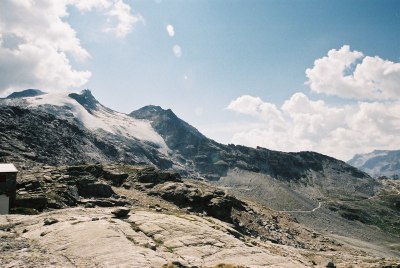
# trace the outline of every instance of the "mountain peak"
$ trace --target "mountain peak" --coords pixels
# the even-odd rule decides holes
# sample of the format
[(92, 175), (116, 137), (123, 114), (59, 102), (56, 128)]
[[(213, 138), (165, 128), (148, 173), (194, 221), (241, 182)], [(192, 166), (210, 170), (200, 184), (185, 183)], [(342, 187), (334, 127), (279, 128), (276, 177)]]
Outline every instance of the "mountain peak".
[(96, 109), (99, 103), (92, 94), (90, 90), (88, 89), (83, 89), (80, 94), (76, 93), (72, 93), (68, 95), (71, 98), (75, 100), (89, 111), (92, 110)]
[(151, 121), (152, 127), (163, 137), (167, 144), (169, 148), (181, 150), (181, 154), (185, 155), (182, 151), (186, 151), (186, 147), (189, 145), (198, 144), (200, 141), (209, 140), (203, 135), (195, 128), (175, 115), (175, 113), (170, 109), (164, 109), (159, 106), (148, 105), (130, 113), (129, 115), (137, 119), (143, 119)]
[(33, 97), (45, 94), (47, 93), (40, 91), (42, 90), (36, 89), (27, 89), (18, 92), (14, 92), (10, 94), (10, 95), (5, 98), (10, 99), (21, 98), (28, 97)]
[(146, 119), (152, 121), (157, 117), (161, 116), (166, 117), (170, 119), (179, 119), (171, 109), (163, 109), (162, 107), (154, 105), (148, 105), (130, 113), (130, 115), (137, 118)]

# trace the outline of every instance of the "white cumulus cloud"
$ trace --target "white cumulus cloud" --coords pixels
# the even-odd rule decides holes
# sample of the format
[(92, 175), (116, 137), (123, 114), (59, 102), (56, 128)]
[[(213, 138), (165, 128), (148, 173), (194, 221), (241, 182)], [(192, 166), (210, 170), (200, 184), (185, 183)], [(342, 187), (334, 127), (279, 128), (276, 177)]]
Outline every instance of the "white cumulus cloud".
[(168, 26), (167, 24), (166, 30), (169, 36), (172, 37), (175, 35), (175, 31), (173, 26), (169, 24)]
[(356, 51), (351, 51), (349, 45), (345, 45), (338, 50), (334, 49), (330, 50), (327, 55), (319, 59), (315, 60), (313, 67), (306, 70), (306, 75), (308, 79), (307, 83), (313, 91), (341, 97), (365, 100), (400, 100), (400, 63), (397, 63), (377, 57), (365, 56), (362, 52)]
[(307, 82), (313, 92), (337, 96), (344, 99), (354, 99), (350, 104), (329, 104), (322, 100), (312, 100), (303, 93), (296, 93), (279, 107), (272, 103), (264, 102), (261, 98), (247, 95), (243, 95), (230, 102), (226, 109), (254, 117), (251, 122), (241, 124), (240, 128), (236, 128), (230, 142), (254, 147), (259, 146), (282, 151), (298, 151), (311, 150), (330, 155), (343, 160), (347, 160), (357, 153), (366, 153), (376, 149), (395, 149), (400, 148), (400, 86), (400, 63), (396, 63), (376, 57), (369, 57), (358, 51), (351, 51), (347, 45), (337, 50), (331, 49), (325, 57), (315, 60), (313, 67), (306, 70)]
[[(144, 22), (144, 18), (140, 14), (132, 15), (130, 6), (126, 4), (121, 0), (118, 0), (114, 2), (106, 13), (109, 18), (107, 23), (109, 24), (105, 30), (106, 32), (110, 32), (114, 33), (118, 37), (124, 37), (130, 32), (131, 32), (135, 24), (139, 22)], [(113, 24), (112, 19), (116, 19), (117, 23)]]
[(343, 160), (347, 160), (357, 153), (363, 153), (378, 149), (387, 149), (400, 148), (400, 105), (400, 101), (386, 102), (361, 102), (351, 105), (330, 105), (321, 100), (314, 101), (309, 99), (304, 93), (296, 93), (279, 108), (269, 102), (263, 102), (259, 97), (242, 96), (232, 101), (227, 108), (242, 114), (246, 114), (258, 118), (258, 124), (252, 123), (242, 125), (234, 134), (231, 143), (242, 144), (254, 147), (259, 146), (282, 151), (296, 151), (311, 150), (333, 156)]
[(103, 13), (110, 20), (105, 31), (111, 32), (118, 37), (122, 37), (129, 33), (137, 22), (142, 20), (141, 16), (132, 14), (130, 7), (121, 0), (59, 0), (55, 1), (49, 0), (2, 0), (0, 6), (0, 94), (5, 94), (11, 91), (31, 87), (41, 88), (46, 90), (57, 89), (67, 89), (73, 87), (78, 87), (86, 83), (91, 75), (90, 71), (74, 69), (70, 61), (72, 58), (77, 61), (83, 61), (90, 58), (88, 51), (83, 48), (74, 30), (64, 19), (68, 16), (67, 7), (74, 6), (83, 13), (96, 9)]
[(268, 118), (264, 115), (269, 115), (273, 114), (275, 118), (282, 118), (282, 114), (274, 104), (263, 102), (260, 97), (255, 97), (247, 95), (242, 95), (244, 96), (239, 97), (235, 100), (234, 100), (228, 105), (227, 109), (236, 111), (237, 112), (258, 117), (258, 118), (267, 120)]

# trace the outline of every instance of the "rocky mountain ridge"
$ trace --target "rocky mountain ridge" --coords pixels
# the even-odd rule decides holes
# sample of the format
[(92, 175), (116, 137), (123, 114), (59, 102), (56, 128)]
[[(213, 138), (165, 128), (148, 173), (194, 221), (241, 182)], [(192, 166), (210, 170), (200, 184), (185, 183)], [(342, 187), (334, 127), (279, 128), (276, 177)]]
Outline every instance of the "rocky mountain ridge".
[(146, 106), (129, 114), (134, 118), (149, 120), (154, 128), (165, 140), (169, 148), (175, 152), (179, 157), (193, 165), (204, 174), (210, 173), (212, 174), (225, 175), (228, 169), (236, 167), (250, 171), (258, 172), (287, 180), (295, 180), (306, 176), (308, 170), (312, 170), (318, 172), (324, 170), (322, 162), (333, 162), (342, 173), (351, 173), (353, 176), (361, 178), (367, 176), (358, 170), (347, 165), (343, 162), (330, 157), (313, 152), (288, 153), (270, 150), (261, 147), (253, 148), (237, 145), (224, 145), (207, 138), (196, 129), (177, 117), (170, 109), (165, 110), (158, 106)]
[[(285, 182), (297, 181), (324, 189), (324, 184), (341, 185), (350, 180), (352, 194), (371, 196), (374, 192), (375, 181), (366, 174), (336, 159), (313, 152), (288, 153), (269, 150), (264, 148), (253, 148), (237, 145), (224, 145), (207, 138), (191, 126), (179, 118), (170, 110), (165, 110), (156, 106), (147, 106), (133, 112), (129, 116), (113, 111), (99, 103), (87, 89), (79, 93), (63, 93), (41, 94), (32, 97), (30, 93), (20, 93), (16, 96), (0, 100), (2, 130), (1, 137), (0, 155), (9, 161), (26, 162), (37, 162), (45, 164), (69, 164), (81, 161), (102, 162), (106, 161), (128, 163), (146, 163), (159, 168), (176, 170), (184, 174), (215, 180), (227, 175), (230, 170), (237, 169), (264, 174)], [(338, 195), (348, 195), (347, 189), (342, 187)], [(331, 187), (331, 191), (335, 191), (335, 187)], [(40, 147), (47, 148), (42, 151)]]

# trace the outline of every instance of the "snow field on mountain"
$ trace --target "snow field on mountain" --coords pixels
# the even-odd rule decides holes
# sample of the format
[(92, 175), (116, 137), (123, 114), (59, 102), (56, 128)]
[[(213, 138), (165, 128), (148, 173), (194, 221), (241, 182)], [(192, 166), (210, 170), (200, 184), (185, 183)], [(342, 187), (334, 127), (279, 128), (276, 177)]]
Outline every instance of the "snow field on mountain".
[(152, 127), (149, 121), (136, 119), (122, 113), (116, 112), (109, 109), (100, 104), (97, 104), (97, 109), (89, 111), (74, 99), (68, 96), (72, 92), (68, 91), (60, 92), (49, 93), (34, 97), (25, 98), (29, 104), (30, 107), (37, 107), (46, 109), (49, 106), (65, 107), (65, 115), (69, 112), (73, 114), (85, 127), (91, 130), (97, 130), (101, 129), (112, 134), (119, 135), (129, 138), (135, 138), (143, 141), (147, 141), (158, 145), (160, 151), (164, 154), (168, 154), (168, 147), (163, 139)]

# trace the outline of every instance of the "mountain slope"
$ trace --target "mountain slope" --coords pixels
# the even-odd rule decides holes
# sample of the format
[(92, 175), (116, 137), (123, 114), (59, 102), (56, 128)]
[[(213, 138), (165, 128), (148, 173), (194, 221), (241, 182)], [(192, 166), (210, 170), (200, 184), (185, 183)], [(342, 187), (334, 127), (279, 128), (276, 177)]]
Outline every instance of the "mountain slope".
[(52, 114), (42, 111), (9, 106), (11, 107), (0, 107), (0, 156), (5, 161), (17, 163), (20, 167), (42, 163), (54, 165), (60, 165), (69, 163), (88, 162), (102, 162), (151, 163), (157, 166), (168, 168), (172, 166), (172, 162), (159, 153), (157, 149), (149, 145), (138, 142), (134, 140), (112, 135), (98, 135), (73, 122), (59, 118)]
[(380, 176), (384, 176), (396, 178), (399, 178), (400, 174), (400, 150), (377, 150), (366, 154), (357, 154), (350, 160), (347, 163), (365, 172), (374, 177)]
[(253, 148), (237, 145), (224, 145), (207, 138), (194, 128), (179, 118), (170, 110), (166, 110), (156, 106), (147, 106), (129, 114), (138, 119), (145, 119), (150, 121), (153, 127), (164, 139), (167, 145), (174, 153), (177, 159), (189, 169), (195, 170), (209, 179), (216, 180), (227, 175), (232, 170), (236, 169), (264, 174), (285, 182), (300, 182), (327, 190), (331, 190), (337, 194), (344, 195), (357, 193), (362, 195), (369, 196), (373, 195), (375, 182), (366, 174), (343, 162), (327, 156), (313, 152), (288, 153), (269, 150), (264, 148)]
[(15, 161), (24, 164), (31, 163), (62, 164), (86, 161), (92, 162), (117, 161), (128, 163), (146, 163), (163, 168), (169, 168), (173, 166), (173, 162), (169, 160), (167, 156), (168, 148), (160, 135), (153, 129), (148, 121), (142, 120), (136, 120), (126, 115), (111, 110), (98, 103), (88, 90), (84, 91), (80, 94), (67, 92), (61, 92), (49, 94), (43, 93), (32, 96), (31, 91), (14, 93), (7, 98), (0, 100), (0, 137), (1, 141), (0, 148), (1, 155), (9, 161)]
[(222, 175), (225, 175), (228, 169), (236, 167), (251, 171), (259, 172), (287, 180), (294, 180), (299, 179), (305, 176), (310, 169), (317, 172), (324, 170), (323, 162), (333, 162), (342, 172), (349, 173), (353, 176), (362, 178), (367, 176), (367, 175), (341, 161), (335, 159), (324, 155), (313, 152), (288, 153), (269, 150), (261, 147), (253, 148), (237, 145), (224, 145), (207, 138), (196, 129), (177, 117), (170, 109), (165, 110), (158, 106), (146, 106), (136, 111), (133, 111), (130, 115), (135, 118), (149, 120), (154, 128), (164, 139), (167, 145), (178, 154), (182, 156), (192, 164), (204, 173), (208, 171)]
[[(38, 96), (28, 97), (10, 98), (11, 94), (4, 102), (10, 106), (16, 105), (21, 107), (43, 111), (53, 114), (60, 118), (75, 122), (92, 131), (101, 132), (122, 136), (128, 138), (132, 138), (159, 146), (159, 150), (165, 154), (168, 148), (166, 146), (163, 139), (158, 135), (147, 121), (143, 120), (136, 120), (124, 114), (116, 112), (100, 104), (93, 96), (89, 90), (83, 90), (80, 94), (76, 93), (65, 92), (45, 93)], [(25, 96), (21, 92), (20, 95)]]

